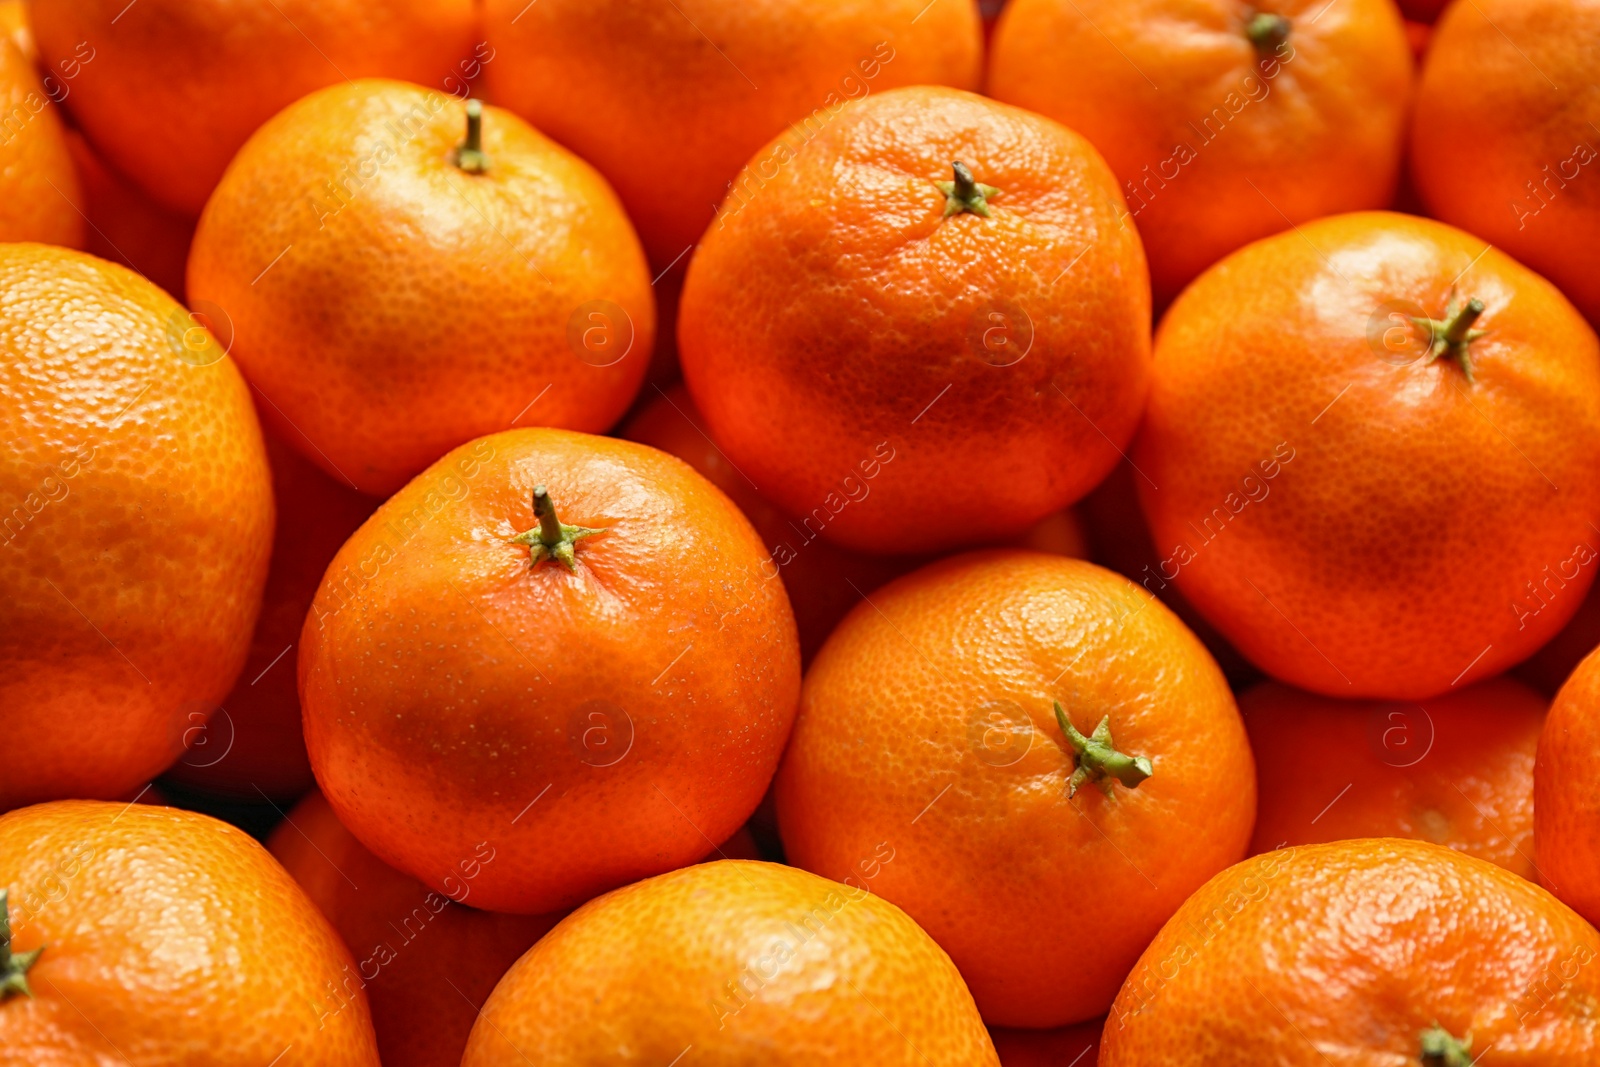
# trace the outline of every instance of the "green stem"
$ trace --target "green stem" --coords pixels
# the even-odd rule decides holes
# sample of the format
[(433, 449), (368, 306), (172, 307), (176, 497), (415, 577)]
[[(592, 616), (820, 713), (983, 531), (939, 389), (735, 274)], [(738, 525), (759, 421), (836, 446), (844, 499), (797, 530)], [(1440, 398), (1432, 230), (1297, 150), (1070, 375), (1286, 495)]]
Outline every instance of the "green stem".
[(26, 977), (27, 971), (32, 967), (44, 950), (43, 946), (27, 952), (12, 953), (8, 900), (8, 890), (0, 888), (0, 1003), (15, 993), (30, 997), (32, 992)]
[(1420, 1037), (1421, 1063), (1426, 1067), (1468, 1067), (1472, 1062), (1470, 1055), (1471, 1039), (1470, 1034), (1464, 1039), (1459, 1041), (1435, 1023), (1433, 1027), (1423, 1032)]
[(1412, 317), (1413, 324), (1429, 333), (1429, 351), (1423, 365), (1429, 365), (1442, 358), (1453, 360), (1460, 368), (1467, 382), (1471, 384), (1474, 380), (1473, 368), (1469, 349), (1470, 342), (1484, 335), (1488, 331), (1475, 328), (1475, 323), (1485, 310), (1485, 304), (1475, 297), (1458, 306), (1452, 298), (1443, 320), (1421, 317)]
[(988, 198), (999, 195), (1000, 189), (976, 181), (969, 168), (962, 161), (953, 161), (954, 180), (935, 182), (936, 187), (946, 195), (944, 218), (967, 210), (984, 218), (992, 217), (987, 202)]
[(1245, 34), (1260, 54), (1267, 55), (1273, 54), (1288, 38), (1291, 30), (1291, 21), (1278, 13), (1258, 12), (1252, 16), (1246, 24)]
[(530, 546), (531, 564), (536, 567), (546, 559), (553, 559), (561, 563), (570, 571), (575, 572), (575, 544), (582, 539), (606, 532), (606, 528), (592, 528), (568, 525), (560, 522), (556, 508), (545, 486), (537, 485), (532, 492), (533, 511), (539, 523), (537, 527), (514, 536), (511, 542)]
[(1063, 706), (1057, 700), (1054, 709), (1058, 724), (1077, 757), (1077, 767), (1069, 780), (1068, 797), (1072, 797), (1085, 782), (1096, 782), (1109, 797), (1113, 793), (1113, 779), (1131, 790), (1153, 775), (1153, 768), (1149, 760), (1142, 756), (1130, 756), (1117, 750), (1114, 745), (1109, 726), (1109, 716), (1103, 717), (1091, 735), (1085, 738), (1067, 718)]
[(458, 146), (454, 155), (454, 163), (460, 170), (472, 174), (481, 174), (488, 169), (488, 159), (482, 148), (482, 102), (476, 99), (469, 99), (466, 103), (467, 131), (464, 141)]

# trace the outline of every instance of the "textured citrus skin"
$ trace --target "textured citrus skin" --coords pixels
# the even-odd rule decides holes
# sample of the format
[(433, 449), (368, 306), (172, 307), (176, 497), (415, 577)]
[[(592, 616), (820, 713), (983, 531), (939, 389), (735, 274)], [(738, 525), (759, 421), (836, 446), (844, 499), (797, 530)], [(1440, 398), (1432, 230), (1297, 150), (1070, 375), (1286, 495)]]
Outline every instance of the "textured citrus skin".
[(1411, 54), (1400, 19), (1390, 0), (1285, 0), (1264, 6), (1292, 23), (1287, 42), (1263, 54), (1244, 33), (1255, 8), (1228, 0), (1011, 0), (996, 29), (985, 90), (996, 98), (1039, 112), (1085, 135), (1104, 156), (1121, 183), (1148, 255), (1157, 304), (1163, 306), (1208, 265), (1253, 240), (1324, 215), (1388, 205), (1396, 187), (1412, 73)]
[(854, 552), (831, 543), (789, 517), (764, 497), (702, 429), (704, 420), (681, 384), (662, 391), (627, 423), (621, 435), (683, 459), (730, 497), (755, 528), (777, 564), (796, 619), (803, 662), (809, 663), (836, 624), (860, 599), (890, 579), (911, 570), (922, 561), (915, 557), (886, 557)]
[(1578, 666), (1600, 643), (1600, 586), (1591, 585), (1588, 594), (1567, 624), (1532, 656), (1514, 669), (1515, 676), (1552, 698), (1566, 682)]
[(969, 993), (947, 955), (900, 910), (869, 892), (775, 864), (730, 859), (678, 870), (609, 893), (568, 916), (512, 968), (487, 1002), (462, 1060), (462, 1067), (511, 1067), (531, 1056), (550, 1067), (608, 1064), (666, 1064), (692, 1047), (693, 1062), (719, 1067), (741, 1065), (864, 1064), (977, 1067), (999, 1063)]
[(30, 17), (43, 64), (51, 69), (75, 57), (84, 42), (94, 51), (70, 83), (66, 106), (105, 159), (165, 206), (192, 217), (197, 216), (235, 153), (256, 128), (293, 101), (319, 88), (375, 75), (399, 78), (453, 90), (475, 41), (473, 0), (141, 0), (130, 8), (124, 0), (31, 0)]
[(273, 548), (261, 608), (246, 662), (237, 682), (205, 729), (191, 734), (189, 751), (168, 771), (167, 777), (212, 793), (260, 801), (262, 795), (291, 800), (302, 795), (314, 782), (305, 749), (296, 676), (297, 645), (309, 609), (327, 566), (348, 538), (375, 509), (376, 501), (337, 483), (270, 433), (265, 438), (278, 511)]
[(75, 205), (82, 195), (57, 107), (30, 61), (8, 35), (0, 38), (0, 114), (5, 118), (0, 134), (0, 243), (33, 241), (81, 248), (85, 239), (85, 223)]
[(141, 1067), (256, 1067), (275, 1061), (317, 1067), (379, 1067), (366, 1001), (358, 991), (339, 1002), (329, 995), (353, 961), (325, 919), (266, 850), (240, 830), (209, 817), (168, 808), (89, 801), (64, 801), (25, 808), (0, 817), (0, 886), (8, 889), (14, 950), (45, 949), (27, 975), (34, 996), (12, 996), (0, 1002), (0, 1063), (8, 1067), (78, 1067), (113, 1063)]
[(814, 130), (835, 122), (845, 101), (902, 85), (941, 84), (976, 90), (980, 79), (983, 43), (973, 0), (835, 0), (824, 6), (797, 0), (676, 0), (674, 5), (641, 4), (635, 0), (543, 0), (533, 8), (518, 0), (487, 0), (485, 29), (496, 58), (483, 66), (486, 93), (593, 163), (616, 186), (658, 269), (666, 267), (699, 239), (739, 171), (758, 149), (792, 123), (807, 121)]
[[(232, 165), (200, 221), (189, 263), (189, 295), (221, 306), (235, 329), (234, 353), (253, 385), (268, 398), (267, 417), (331, 474), (369, 493), (387, 496), (456, 444), (520, 423), (602, 432), (624, 412), (643, 377), (653, 341), (654, 313), (646, 261), (619, 203), (596, 171), (506, 111), (485, 109), (482, 140), (490, 165), (482, 174), (467, 174), (450, 161), (467, 128), (463, 104), (442, 93), (396, 82), (368, 80), (324, 89), (281, 112), (251, 138)], [(598, 324), (583, 310), (594, 301), (609, 301)]]
[(1522, 683), (1502, 676), (1423, 702), (1338, 701), (1267, 682), (1240, 695), (1239, 702), (1256, 760), (1259, 802), (1252, 852), (1266, 852), (1279, 847), (1367, 837), (1399, 837), (1430, 841), (1497, 864), (1529, 880), (1538, 880), (1534, 860), (1534, 757), (1548, 701)]
[[(796, 632), (785, 592), (754, 530), (724, 495), (680, 460), (632, 442), (542, 429), (507, 431), (454, 450), (377, 510), (330, 564), (302, 634), (299, 667), (307, 745), (318, 781), (342, 821), (381, 858), (438, 889), (484, 844), (497, 854), (474, 882), (475, 903), (493, 910), (540, 914), (570, 906), (617, 885), (695, 861), (746, 821), (768, 784), (791, 726), (800, 683)], [(530, 550), (510, 538), (537, 526), (529, 496), (543, 483), (565, 523), (609, 530), (576, 543), (574, 574), (552, 559), (530, 568)]]
[(0, 440), (7, 442), (0, 468), (0, 663), (0, 730), (5, 736), (7, 767), (0, 779), (0, 809), (67, 796), (110, 798), (142, 785), (179, 755), (190, 729), (202, 722), (232, 685), (244, 661), (261, 596), (272, 539), (273, 499), (260, 431), (241, 375), (216, 346), (170, 297), (139, 275), (87, 255), (47, 245), (0, 245)]
[[(687, 384), (716, 441), (772, 500), (847, 548), (906, 553), (974, 544), (973, 533), (951, 517), (954, 493), (982, 524), (979, 542), (1014, 534), (1086, 493), (1111, 467), (1136, 426), (1149, 378), (1149, 294), (1143, 254), (1109, 170), (1086, 140), (1046, 119), (957, 90), (919, 87), (889, 91), (850, 105), (742, 205), (731, 199), (692, 257), (679, 312), (680, 355)], [(985, 218), (968, 211), (943, 218), (952, 159), (965, 162), (977, 180), (1000, 189)]]
[[(1103, 1014), (1139, 953), (1191, 890), (1245, 854), (1255, 810), (1255, 777), (1243, 727), (1225, 680), (1204, 648), (1170, 611), (1121, 577), (1084, 561), (1013, 550), (969, 554), (922, 569), (879, 590), (840, 624), (807, 674), (797, 724), (774, 788), (788, 861), (830, 878), (867, 878), (870, 890), (903, 908), (953, 956), (988, 1023), (1006, 1026), (1053, 1027)], [(1085, 736), (1106, 715), (1118, 750), (1150, 759), (1155, 774), (1133, 790), (1116, 783), (1109, 797), (1092, 784), (1066, 796), (1076, 761), (1054, 718), (1055, 699)]]
[(1365, 839), (1295, 847), (1249, 859), (1220, 874), (1187, 901), (1151, 944), (1118, 997), (1102, 1037), (1100, 1067), (1323, 1067), (1328, 1064), (1399, 1065), (1421, 1063), (1420, 1034), (1436, 1025), (1462, 1040), (1470, 1031), (1472, 1060), (1487, 1067), (1513, 1064), (1537, 1067), (1593, 1062), (1600, 1051), (1595, 955), (1600, 954), (1600, 933), (1544, 890), (1497, 866), (1433, 844), (1397, 839)]
[(1429, 213), (1482, 237), (1553, 281), (1593, 322), (1600, 321), (1600, 275), (1594, 250), (1600, 245), (1600, 183), (1592, 179), (1600, 164), (1600, 91), (1593, 83), (1593, 71), (1600, 62), (1600, 3), (1595, 0), (1478, 0), (1457, 5), (1436, 25), (1421, 78), (1411, 132), (1411, 169)]
[(1556, 696), (1539, 741), (1534, 775), (1535, 849), (1543, 884), (1591, 922), (1600, 922), (1600, 786), (1594, 771), (1600, 741), (1600, 657), (1593, 653), (1585, 658)]
[(349, 975), (366, 993), (383, 1067), (457, 1067), (479, 1007), (508, 968), (560, 917), (494, 914), (471, 907), (473, 880), (460, 873), (445, 893), (431, 889), (380, 861), (344, 828), (320, 793), (313, 791), (292, 810), (267, 841), (268, 848), (303, 889), (341, 937), (356, 961)]
[[(1249, 246), (1209, 270), (1175, 303), (1157, 331), (1155, 379), (1134, 461), (1145, 476), (1138, 490), (1157, 545), (1167, 557), (1165, 574), (1245, 656), (1279, 680), (1337, 697), (1419, 700), (1500, 672), (1532, 653), (1574, 614), (1597, 570), (1593, 528), (1600, 511), (1600, 352), (1593, 332), (1553, 286), (1478, 239), (1437, 222), (1389, 213), (1362, 213), (1321, 220)], [(1452, 295), (1487, 305), (1476, 326), (1489, 332), (1468, 345), (1475, 381), (1469, 384), (1453, 358), (1426, 363), (1427, 336), (1406, 314), (1444, 315)]]

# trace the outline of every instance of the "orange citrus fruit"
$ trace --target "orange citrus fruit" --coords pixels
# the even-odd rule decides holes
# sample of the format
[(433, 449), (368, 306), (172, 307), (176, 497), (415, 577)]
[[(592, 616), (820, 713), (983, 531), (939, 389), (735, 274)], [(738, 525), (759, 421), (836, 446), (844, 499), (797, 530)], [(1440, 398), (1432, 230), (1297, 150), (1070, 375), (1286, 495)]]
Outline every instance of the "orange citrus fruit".
[(792, 722), (800, 681), (796, 630), (781, 582), (755, 531), (722, 493), (681, 461), (641, 444), (541, 428), (493, 434), (449, 453), (379, 508), (342, 548), (323, 579), (301, 637), (299, 668), (308, 749), (318, 781), (341, 821), (384, 860), (439, 890), (481, 849), (494, 850), (474, 884), (474, 903), (491, 910), (541, 913), (571, 906), (615, 886), (697, 860), (745, 823), (766, 789)]
[(1084, 138), (1039, 116), (954, 89), (912, 87), (878, 94), (849, 106), (749, 197), (730, 199), (692, 257), (679, 314), (680, 355), (686, 382), (717, 443), (772, 501), (839, 545), (872, 552), (917, 552), (1003, 540), (1078, 499), (1108, 472), (1137, 424), (1149, 377), (1149, 295), (1143, 255), (1108, 168)]
[(1244, 248), (1203, 274), (1168, 311), (1157, 334), (1154, 383), (1134, 460), (1145, 515), (1162, 555), (1153, 584), (1171, 582), (1251, 661), (1283, 682), (1336, 697), (1422, 700), (1502, 671), (1533, 653), (1574, 614), (1596, 572), (1592, 525), (1600, 516), (1600, 348), (1593, 331), (1553, 286), (1480, 239), (1433, 220), (1376, 212), (1326, 218)]
[(1039, 112), (1080, 132), (1101, 151), (1115, 173), (1148, 254), (1156, 303), (1162, 307), (1207, 266), (1249, 242), (1332, 213), (1387, 206), (1396, 188), (1411, 81), (1411, 53), (1392, 0), (1277, 0), (1257, 6), (1229, 0), (1011, 0), (996, 28), (985, 90), (1000, 100)]
[(1185, 903), (1151, 943), (1116, 1000), (1102, 1038), (1099, 1067), (1259, 1067), (1324, 1067), (1331, 1062), (1447, 1067), (1590, 1063), (1600, 1054), (1600, 1025), (1591, 1008), (1600, 996), (1593, 960), (1600, 951), (1600, 933), (1546, 891), (1498, 866), (1431, 843), (1396, 839), (1364, 839), (1293, 847), (1251, 858), (1218, 875)]
[(234, 356), (264, 398), (266, 418), (333, 476), (374, 494), (390, 494), (448, 450), (475, 437), (521, 424), (604, 431), (624, 413), (645, 373), (655, 326), (649, 276), (637, 239), (609, 187), (588, 165), (507, 112), (465, 104), (438, 92), (398, 82), (367, 80), (324, 89), (291, 105), (257, 132), (236, 157), (201, 218), (188, 267), (189, 293), (198, 306), (213, 305), (232, 323)]
[(1103, 1014), (1144, 946), (1183, 900), (1209, 877), (1245, 855), (1255, 811), (1255, 778), (1244, 729), (1224, 677), (1198, 640), (1158, 601), (1119, 576), (1083, 561), (1015, 550), (968, 554), (929, 566), (877, 590), (836, 628), (806, 676), (796, 728), (775, 783), (780, 830), (790, 863), (865, 888), (905, 909), (954, 958), (989, 1024), (1051, 1028)]
[(1547, 706), (1545, 698), (1519, 682), (1502, 676), (1422, 702), (1340, 701), (1268, 682), (1244, 692), (1239, 701), (1256, 760), (1259, 801), (1252, 851), (1354, 838), (1397, 837), (1427, 840), (1497, 864), (1534, 880), (1534, 757)]
[(315, 1067), (379, 1067), (366, 998), (339, 985), (352, 962), (348, 951), (305, 894), (260, 845), (238, 829), (203, 815), (163, 807), (90, 801), (59, 801), (0, 815), (0, 1063), (8, 1067), (105, 1064), (157, 1067), (282, 1063)]
[(145, 783), (176, 758), (235, 682), (248, 651), (271, 550), (274, 504), (261, 436), (245, 382), (218, 342), (163, 290), (123, 267), (55, 246), (0, 244), (0, 437), (8, 443), (0, 470), (0, 541), (0, 727), (6, 738), (8, 767), (0, 779), (0, 810), (45, 799), (118, 796)]
[[(488, 94), (593, 163), (616, 186), (658, 269), (665, 269), (699, 240), (731, 185), (750, 182), (738, 174), (752, 154), (794, 122), (800, 144), (835, 122), (848, 101), (899, 86), (941, 83), (976, 90), (983, 60), (979, 23), (973, 0), (833, 0), (823, 7), (794, 0), (677, 0), (669, 7), (643, 9), (625, 0), (540, 0), (486, 0), (484, 16), (493, 57), (482, 69)], [(785, 161), (769, 156), (771, 170)]]
[[(32, 0), (30, 14), (42, 61), (47, 68), (76, 72), (66, 84), (66, 107), (109, 163), (169, 209), (197, 217), (230, 160), (254, 130), (280, 110), (315, 89), (378, 75), (412, 80), (455, 92), (461, 67), (474, 57), (475, 12), (470, 0), (136, 0)], [(330, 165), (318, 177), (341, 182), (349, 177)]]
[(592, 901), (562, 921), (508, 972), (484, 1007), (461, 1062), (463, 1067), (514, 1067), (535, 1056), (542, 1065), (569, 1067), (626, 1060), (665, 1064), (686, 1056), (705, 1064), (760, 1064), (784, 1067), (821, 1063), (867, 1063), (913, 1067), (996, 1067), (996, 1055), (960, 975), (942, 950), (899, 909), (872, 894), (785, 866), (731, 860), (697, 865), (636, 883)]

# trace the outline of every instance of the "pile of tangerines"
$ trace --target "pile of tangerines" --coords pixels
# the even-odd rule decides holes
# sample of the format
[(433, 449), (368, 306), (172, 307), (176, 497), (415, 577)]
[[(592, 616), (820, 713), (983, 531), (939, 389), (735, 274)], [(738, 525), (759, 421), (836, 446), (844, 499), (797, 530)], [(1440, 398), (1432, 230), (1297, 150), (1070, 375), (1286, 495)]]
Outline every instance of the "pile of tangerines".
[(584, 1065), (1600, 1066), (1600, 653), (1600, 266), (1600, 0), (883, 0), (0, 0), (0, 1066), (485, 1067)]

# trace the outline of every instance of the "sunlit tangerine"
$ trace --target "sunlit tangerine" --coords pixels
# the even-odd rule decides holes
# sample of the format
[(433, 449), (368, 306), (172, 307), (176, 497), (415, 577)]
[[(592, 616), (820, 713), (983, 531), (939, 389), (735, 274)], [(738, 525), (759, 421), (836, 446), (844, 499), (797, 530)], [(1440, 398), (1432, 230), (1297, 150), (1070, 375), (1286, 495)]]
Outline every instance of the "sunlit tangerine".
[(36, 1067), (117, 1063), (141, 1067), (291, 1063), (313, 1067), (379, 1067), (366, 1000), (358, 987), (333, 997), (354, 961), (326, 920), (268, 852), (241, 830), (204, 815), (139, 804), (60, 800), (0, 815), (0, 1062), (9, 1067)]
[(766, 495), (795, 517), (813, 516), (823, 535), (849, 548), (887, 553), (963, 547), (1004, 539), (1082, 496), (1110, 469), (1137, 424), (1149, 377), (1149, 294), (1143, 254), (1111, 172), (1086, 140), (1047, 119), (958, 90), (917, 87), (885, 92), (851, 104), (748, 197), (730, 198), (692, 257), (679, 314), (680, 357), (687, 385), (717, 442)]
[(266, 575), (274, 522), (271, 486), (261, 435), (244, 381), (220, 344), (166, 293), (133, 272), (82, 253), (44, 245), (0, 245), (0, 493), (7, 510), (0, 520), (0, 729), (6, 740), (7, 766), (0, 778), (0, 810), (40, 800), (73, 797), (113, 798), (138, 789), (175, 759), (233, 684), (246, 657)]
[(978, 89), (983, 48), (974, 0), (832, 0), (823, 6), (799, 0), (674, 0), (673, 5), (641, 5), (631, 0), (490, 0), (485, 5), (486, 37), (495, 59), (483, 65), (485, 92), (594, 164), (618, 190), (658, 270), (664, 270), (698, 241), (754, 152), (794, 123), (799, 144), (836, 121), (847, 101), (903, 85), (935, 84)]
[(705, 1064), (759, 1064), (788, 1067), (826, 1063), (921, 1067), (999, 1067), (995, 1052), (961, 977), (947, 955), (900, 910), (863, 886), (845, 886), (797, 869), (769, 863), (729, 860), (698, 865), (636, 883), (592, 901), (561, 922), (509, 971), (485, 1006), (461, 1062), (463, 1067), (517, 1067), (532, 1057), (547, 1067), (580, 1067), (626, 1059), (667, 1065), (675, 1057), (694, 1057)]
[(1591, 547), (1600, 504), (1600, 347), (1591, 328), (1553, 286), (1480, 239), (1438, 222), (1391, 213), (1362, 213), (1319, 220), (1240, 250), (1199, 278), (1166, 313), (1157, 336), (1154, 384), (1133, 461), (1144, 475), (1137, 485), (1162, 562), (1159, 569), (1246, 657), (1283, 682), (1337, 697), (1420, 700), (1501, 672), (1537, 650), (1577, 610), (1600, 562)]
[(1556, 696), (1540, 738), (1534, 774), (1535, 847), (1542, 883), (1591, 922), (1600, 921), (1600, 788), (1594, 770), (1600, 751), (1600, 656), (1593, 652), (1582, 661)]
[(213, 717), (200, 729), (189, 730), (190, 747), (165, 777), (210, 793), (261, 801), (262, 797), (291, 800), (305, 793), (314, 781), (304, 745), (296, 677), (299, 634), (327, 566), (344, 542), (376, 507), (375, 500), (336, 482), (273, 435), (265, 438), (278, 511), (273, 548), (260, 612), (243, 671)]
[[(30, 12), (43, 66), (58, 73), (69, 91), (64, 104), (104, 158), (168, 208), (191, 217), (198, 215), (231, 159), (255, 129), (292, 102), (322, 87), (373, 76), (409, 79), (446, 92), (459, 92), (487, 54), (475, 33), (473, 0), (137, 0), (33, 0)], [(337, 166), (319, 176), (337, 180)]]
[(1472, 232), (1549, 278), (1594, 322), (1600, 321), (1600, 275), (1594, 249), (1600, 245), (1600, 97), (1590, 86), (1600, 59), (1600, 4), (1592, 0), (1477, 0), (1453, 5), (1436, 24), (1422, 74), (1411, 130), (1411, 170), (1430, 214)]
[(609, 888), (697, 860), (745, 822), (767, 787), (791, 725), (799, 690), (799, 656), (793, 617), (774, 565), (748, 522), (719, 490), (677, 458), (631, 442), (539, 428), (482, 437), (448, 454), (384, 504), (349, 540), (328, 569), (303, 631), (299, 668), (308, 749), (318, 781), (341, 821), (381, 858), (434, 888), (445, 889), (482, 847), (496, 853), (473, 881), (474, 904), (496, 911), (542, 913), (573, 905)]
[(1014, 549), (969, 554), (926, 567), (875, 592), (834, 630), (806, 677), (799, 716), (775, 785), (780, 829), (789, 862), (848, 884), (860, 883), (907, 911), (955, 960), (990, 1025), (1051, 1027), (1103, 1015), (1140, 952), (1190, 892), (1245, 853), (1255, 812), (1255, 776), (1243, 726), (1223, 676), (1200, 642), (1160, 602), (1123, 578), (1087, 562)]
[(368, 80), (331, 87), (297, 102), (256, 132), (234, 160), (199, 222), (188, 270), (189, 295), (198, 305), (216, 305), (232, 324), (232, 354), (263, 397), (265, 418), (332, 475), (372, 494), (390, 494), (448, 450), (477, 436), (521, 423), (602, 432), (622, 415), (644, 375), (653, 341), (654, 309), (645, 257), (614, 193), (590, 166), (508, 113), (400, 82)]
[(1117, 999), (1102, 1036), (1100, 1067), (1259, 1067), (1327, 1067), (1330, 1051), (1348, 1063), (1465, 1067), (1473, 1063), (1557, 1065), (1593, 1062), (1600, 1053), (1600, 1025), (1591, 1009), (1600, 994), (1594, 961), (1600, 950), (1600, 933), (1542, 888), (1493, 864), (1433, 844), (1399, 839), (1362, 839), (1293, 847), (1249, 859), (1216, 876), (1186, 902), (1147, 949)]
[[(323, 796), (314, 790), (293, 808), (267, 841), (268, 847), (337, 931), (357, 962), (345, 978), (366, 993), (383, 1067), (457, 1067), (479, 1008), (507, 969), (560, 917), (493, 914), (473, 907), (473, 865), (458, 873), (446, 889), (431, 889), (380, 861), (341, 825)], [(491, 864), (495, 854), (483, 852)]]
[(995, 29), (985, 91), (1001, 100), (1039, 112), (1080, 132), (1099, 149), (1115, 172), (1148, 255), (1157, 305), (1164, 306), (1201, 270), (1248, 242), (1336, 212), (1386, 207), (1396, 190), (1412, 74), (1411, 50), (1392, 0), (1277, 0), (1257, 6), (1229, 0), (1011, 0)]
[(1530, 880), (1538, 880), (1534, 860), (1534, 757), (1548, 701), (1523, 683), (1502, 676), (1422, 702), (1340, 701), (1269, 682), (1248, 690), (1238, 699), (1256, 760), (1259, 801), (1252, 851), (1353, 838), (1398, 837), (1430, 841), (1497, 864)]
[(82, 197), (58, 108), (30, 61), (8, 35), (0, 38), (0, 111), (5, 120), (0, 147), (0, 242), (32, 241), (76, 247), (83, 246), (86, 228), (75, 202)]

